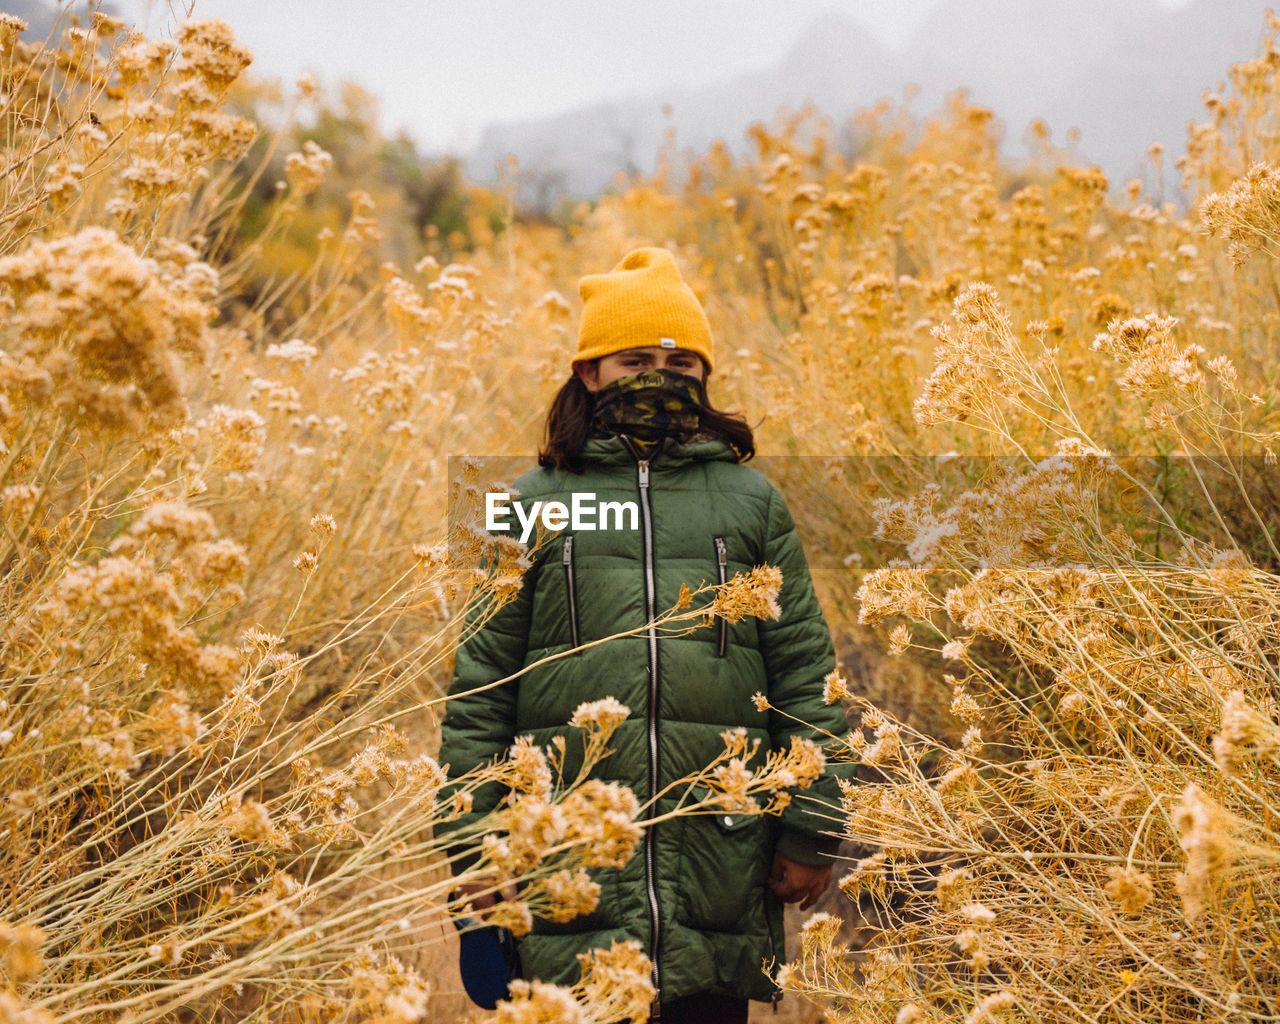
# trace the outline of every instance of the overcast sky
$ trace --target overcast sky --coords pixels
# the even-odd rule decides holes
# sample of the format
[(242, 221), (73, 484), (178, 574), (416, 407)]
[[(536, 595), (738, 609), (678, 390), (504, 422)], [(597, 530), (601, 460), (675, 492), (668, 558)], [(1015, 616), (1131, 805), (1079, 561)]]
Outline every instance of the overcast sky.
[[(466, 149), (487, 123), (558, 113), (592, 101), (648, 94), (664, 87), (700, 85), (777, 64), (800, 35), (822, 13), (835, 10), (863, 23), (890, 49), (898, 49), (943, 0), (498, 0), (195, 0), (194, 16), (226, 19), (255, 54), (254, 72), (291, 82), (308, 70), (327, 86), (352, 78), (379, 98), (383, 130), (405, 129), (429, 151)], [(157, 32), (192, 8), (189, 0), (116, 0), (115, 7), (126, 19)], [(1188, 0), (1159, 0), (1167, 7), (1181, 6)]]

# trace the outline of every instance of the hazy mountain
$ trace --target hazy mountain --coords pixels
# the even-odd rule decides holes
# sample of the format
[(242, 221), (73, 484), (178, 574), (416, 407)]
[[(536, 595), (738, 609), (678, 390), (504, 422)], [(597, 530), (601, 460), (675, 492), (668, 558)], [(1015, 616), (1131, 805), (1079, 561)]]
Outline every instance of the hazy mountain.
[(771, 115), (770, 100), (775, 110), (778, 106), (799, 107), (806, 101), (825, 97), (860, 96), (872, 103), (886, 87), (898, 92), (895, 56), (883, 49), (874, 36), (860, 26), (839, 15), (829, 14), (813, 23), (792, 47), (777, 69), (758, 75), (757, 104), (752, 118), (756, 121)]
[(607, 186), (619, 170), (649, 170), (671, 131), (678, 147), (702, 151), (716, 137), (740, 148), (745, 127), (755, 121), (771, 122), (780, 109), (798, 110), (808, 99), (837, 122), (885, 97), (900, 99), (909, 82), (920, 89), (910, 106), (917, 115), (933, 113), (956, 88), (968, 88), (974, 101), (992, 108), (1006, 126), (1006, 151), (1017, 159), (1026, 125), (1040, 116), (1049, 123), (1059, 146), (1073, 127), (1080, 129), (1079, 157), (1100, 164), (1117, 183), (1139, 173), (1149, 143), (1160, 140), (1173, 159), (1182, 149), (1187, 121), (1204, 117), (1200, 93), (1225, 77), (1229, 64), (1255, 54), (1266, 5), (1248, 0), (1198, 0), (1171, 12), (1151, 0), (948, 0), (897, 55), (886, 51), (869, 32), (840, 15), (828, 15), (807, 28), (776, 67), (703, 88), (676, 90), (578, 109), (552, 118), (489, 126), (467, 163), (474, 176), (491, 179), (495, 162), (512, 151), (520, 157), (526, 202), (544, 202), (560, 191), (589, 195)]
[(922, 100), (936, 100), (959, 87), (968, 87), (976, 101), (997, 107), (996, 114), (1014, 126), (1045, 114), (1044, 101), (1070, 87), (1082, 66), (1090, 65), (1110, 50), (1111, 43), (1160, 11), (1154, 0), (1070, 0), (1066, 2), (1037, 3), (1026, 0), (951, 0), (916, 32), (900, 62), (909, 77), (922, 87)]
[(678, 149), (704, 150), (717, 138), (739, 141), (747, 124), (772, 118), (781, 108), (799, 109), (809, 99), (822, 102), (835, 97), (865, 97), (892, 77), (893, 59), (866, 29), (833, 14), (814, 22), (775, 69), (734, 78), (699, 89), (675, 89), (622, 101), (595, 104), (543, 119), (495, 124), (485, 130), (467, 162), (470, 173), (483, 180), (492, 178), (495, 165), (511, 152), (519, 156), (525, 201), (538, 204), (560, 191), (590, 195), (608, 186), (618, 171), (651, 170), (672, 129)]
[(1080, 151), (1096, 156), (1118, 183), (1141, 174), (1145, 147), (1155, 140), (1165, 144), (1167, 168), (1184, 149), (1188, 122), (1208, 120), (1201, 95), (1227, 80), (1230, 64), (1253, 57), (1259, 47), (1263, 26), (1262, 6), (1236, 0), (1199, 0), (1184, 8), (1150, 17), (1115, 39), (1109, 51), (1087, 67), (1081, 68), (1069, 86), (1056, 96), (1046, 114), (1054, 125), (1081, 127)]

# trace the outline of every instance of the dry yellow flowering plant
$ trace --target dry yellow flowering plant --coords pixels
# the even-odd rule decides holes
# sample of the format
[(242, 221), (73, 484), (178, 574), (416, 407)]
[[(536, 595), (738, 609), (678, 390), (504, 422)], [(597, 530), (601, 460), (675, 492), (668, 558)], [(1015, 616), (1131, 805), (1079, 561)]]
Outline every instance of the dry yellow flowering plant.
[[(223, 21), (185, 21), (170, 40), (148, 40), (102, 14), (47, 47), (22, 41), (22, 22), (0, 17), (5, 72), (0, 285), (0, 580), (0, 1008), (6, 1020), (167, 1019), (193, 1012), (222, 1019), (316, 1019), (347, 1013), (406, 1023), (431, 1015), (453, 886), (496, 870), (523, 889), (489, 916), (520, 931), (534, 914), (561, 920), (590, 910), (599, 891), (586, 869), (626, 862), (646, 814), (628, 790), (588, 778), (626, 709), (612, 701), (578, 709), (585, 742), (574, 777), (555, 772), (557, 755), (518, 741), (508, 757), (449, 787), (432, 754), (443, 679), (454, 646), (520, 588), (528, 551), (462, 525), (442, 536), (447, 501), (478, 502), (476, 487), (445, 488), (443, 451), (506, 444), (517, 420), (468, 416), (511, 372), (480, 359), (520, 323), (558, 337), (568, 308), (543, 278), (523, 311), (497, 315), (488, 296), (493, 270), (425, 255), (410, 272), (385, 264), (375, 200), (353, 193), (341, 231), (317, 230), (307, 266), (282, 270), (273, 248), (284, 233), (303, 231), (334, 162), (314, 140), (282, 158), (282, 183), (254, 237), (236, 235), (251, 189), (292, 129), (275, 128), (260, 166), (245, 159), (259, 128), (227, 109), (251, 57)], [(499, 1017), (525, 1020), (546, 999), (577, 1020), (605, 1021), (642, 1016), (651, 998), (648, 961), (630, 945), (593, 955), (574, 990), (518, 989)], [(466, 809), (474, 789), (493, 782), (513, 794), (472, 838), (481, 862), (454, 880), (431, 826)], [(768, 612), (778, 581), (758, 581), (725, 599), (742, 614)], [(770, 794), (802, 779), (766, 769), (749, 791)], [(706, 613), (674, 610), (661, 628), (693, 628)]]
[[(749, 156), (718, 145), (674, 175), (670, 162), (555, 224), (513, 217), (508, 198), (456, 185), (472, 212), (410, 239), (395, 195), (347, 169), (379, 146), (371, 135), (347, 151), (299, 132), (290, 112), (326, 101), (308, 81), (289, 102), (243, 76), (250, 57), (223, 22), (188, 21), (168, 39), (147, 39), (102, 14), (40, 46), (2, 15), (0, 280), (0, 1017), (21, 1020), (173, 1018), (194, 1008), (220, 1019), (453, 1019), (463, 1012), (438, 939), (451, 885), (429, 826), (465, 808), (469, 787), (496, 780), (513, 794), (475, 839), (484, 874), (522, 883), (504, 923), (581, 913), (595, 898), (592, 865), (620, 862), (646, 817), (633, 795), (587, 778), (624, 709), (606, 701), (578, 709), (582, 752), (517, 747), (485, 776), (447, 793), (432, 754), (441, 688), (468, 609), (494, 607), (518, 588), (528, 553), (469, 528), (442, 531), (449, 501), (479, 502), (475, 479), (449, 494), (447, 455), (535, 449), (541, 401), (510, 402), (512, 379), (548, 400), (572, 351), (573, 282), (631, 248), (660, 240), (678, 250), (725, 351), (712, 383), (717, 405), (744, 411), (763, 450), (801, 456), (775, 465), (808, 546), (835, 559), (815, 576), (847, 667), (823, 684), (857, 719), (824, 750), (860, 762), (838, 830), (859, 846), (839, 882), (845, 910), (871, 923), (854, 944), (835, 915), (811, 920), (784, 980), (834, 1021), (1262, 1020), (1276, 1017), (1280, 784), (1274, 459), (1279, 52), (1272, 19), (1259, 56), (1233, 66), (1175, 163), (1186, 203), (1083, 166), (1033, 124), (1027, 165), (1001, 160), (999, 119), (961, 96), (921, 125), (885, 104), (857, 118), (845, 136), (812, 115), (753, 129)], [(682, 813), (776, 811), (821, 765), (816, 747), (763, 753), (728, 735), (724, 756), (691, 781)], [(497, 1019), (611, 1021), (644, 1014), (648, 965), (626, 945), (597, 952), (572, 992), (521, 984)], [(778, 583), (765, 567), (722, 588), (692, 589), (658, 624), (667, 635), (698, 627), (707, 615), (770, 615)]]

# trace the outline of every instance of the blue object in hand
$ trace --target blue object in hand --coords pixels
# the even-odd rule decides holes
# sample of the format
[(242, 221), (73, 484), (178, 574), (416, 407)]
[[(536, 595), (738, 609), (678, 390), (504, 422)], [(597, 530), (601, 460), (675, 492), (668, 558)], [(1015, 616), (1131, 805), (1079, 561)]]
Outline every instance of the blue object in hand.
[(459, 970), (465, 991), (474, 1004), (484, 1009), (494, 1010), (498, 1001), (509, 997), (509, 980), (519, 974), (519, 963), (514, 936), (508, 929), (492, 926), (482, 926), (474, 918), (454, 918), (459, 931)]

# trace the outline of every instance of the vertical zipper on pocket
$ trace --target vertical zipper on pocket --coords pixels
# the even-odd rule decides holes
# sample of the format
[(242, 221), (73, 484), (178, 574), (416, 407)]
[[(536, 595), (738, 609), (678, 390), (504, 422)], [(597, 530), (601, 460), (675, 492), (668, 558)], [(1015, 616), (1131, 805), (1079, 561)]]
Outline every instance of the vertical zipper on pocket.
[[(714, 540), (716, 555), (718, 575), (718, 582), (722, 585), (727, 582), (727, 548), (724, 538), (717, 536)], [(727, 620), (720, 615), (719, 633), (717, 651), (717, 657), (723, 658), (726, 654), (727, 644)]]
[(575, 648), (580, 644), (573, 555), (574, 537), (570, 535), (564, 538), (562, 559), (565, 575), (568, 610), (571, 638), (571, 646)]

